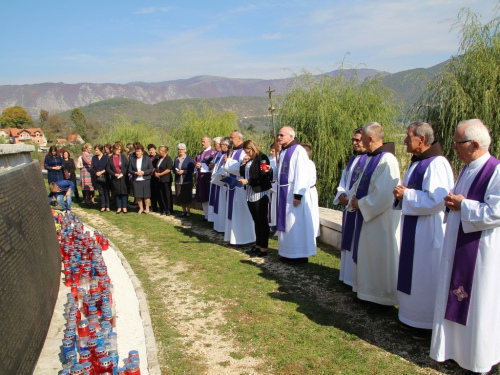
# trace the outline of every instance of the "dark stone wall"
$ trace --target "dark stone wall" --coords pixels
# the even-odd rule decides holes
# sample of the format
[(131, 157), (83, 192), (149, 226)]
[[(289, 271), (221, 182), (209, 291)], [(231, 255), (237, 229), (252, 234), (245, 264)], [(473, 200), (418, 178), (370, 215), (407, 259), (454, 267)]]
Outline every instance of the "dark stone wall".
[(60, 252), (54, 224), (44, 182), (38, 161), (34, 161), (8, 170), (0, 170), (0, 352), (0, 375), (32, 374), (47, 335), (58, 293), (60, 278)]

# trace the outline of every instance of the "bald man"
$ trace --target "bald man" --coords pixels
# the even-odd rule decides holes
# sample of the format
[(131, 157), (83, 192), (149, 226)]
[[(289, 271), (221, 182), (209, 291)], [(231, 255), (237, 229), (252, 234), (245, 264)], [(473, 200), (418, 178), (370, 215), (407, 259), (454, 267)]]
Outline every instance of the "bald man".
[(289, 263), (307, 263), (309, 257), (316, 254), (316, 235), (313, 217), (311, 187), (310, 161), (306, 151), (295, 139), (295, 131), (290, 127), (282, 127), (278, 135), (278, 141), (282, 148), (279, 156), (277, 186), (277, 230), (279, 254), (282, 261)]
[(394, 188), (400, 184), (400, 175), (398, 162), (394, 154), (395, 147), (393, 143), (383, 143), (383, 127), (379, 123), (371, 122), (363, 127), (361, 140), (368, 156), (362, 173), (355, 185), (356, 194), (351, 198), (351, 208), (357, 211), (356, 216), (354, 237), (352, 245), (352, 253), (354, 262), (353, 277), (353, 291), (357, 293), (357, 299), (370, 302), (368, 313), (372, 314), (381, 313), (388, 310), (398, 303), (397, 286), (397, 281), (399, 257), (399, 233), (400, 213), (391, 209), (394, 200), (393, 193)]

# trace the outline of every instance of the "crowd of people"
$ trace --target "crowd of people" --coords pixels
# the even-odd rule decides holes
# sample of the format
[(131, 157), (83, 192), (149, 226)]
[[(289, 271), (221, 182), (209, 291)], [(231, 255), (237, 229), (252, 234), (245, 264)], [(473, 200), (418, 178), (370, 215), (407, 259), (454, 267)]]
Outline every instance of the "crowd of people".
[[(342, 174), (334, 203), (343, 205), (340, 280), (352, 288), (354, 302), (366, 305), (368, 314), (382, 313), (399, 305), (400, 326), (418, 340), (431, 340), (430, 356), (437, 361), (452, 359), (469, 372), (495, 374), (500, 357), (500, 305), (493, 288), (500, 282), (500, 186), (500, 162), (488, 152), (491, 140), (487, 127), (476, 119), (458, 124), (453, 140), (453, 147), (458, 158), (466, 164), (456, 180), (429, 123), (414, 123), (409, 126), (404, 142), (408, 153), (412, 154), (411, 163), (402, 181), (393, 143), (384, 143), (384, 133), (381, 124), (372, 122), (354, 131), (352, 141), (354, 152)], [(139, 142), (124, 149), (122, 143), (94, 147), (95, 155), (91, 155), (92, 147), (87, 143), (76, 165), (80, 170), (82, 190), (91, 204), (95, 188), (100, 192), (102, 210), (108, 210), (110, 201), (102, 197), (110, 194), (116, 200), (117, 212), (127, 213), (127, 196), (132, 193), (139, 205), (138, 213), (156, 211), (168, 215), (172, 213), (172, 173), (174, 174), (175, 192), (184, 217), (189, 217), (193, 187), (196, 183), (196, 200), (203, 206), (204, 220), (213, 223), (213, 230), (224, 234), (224, 241), (234, 245), (255, 244), (246, 252), (252, 257), (268, 256), (268, 242), (271, 230), (276, 232), (280, 260), (292, 264), (305, 263), (316, 251), (316, 238), (319, 234), (318, 194), (316, 190), (316, 168), (310, 158), (311, 146), (299, 143), (292, 128), (283, 126), (279, 131), (277, 144), (270, 145), (268, 157), (254, 140), (245, 140), (240, 130), (234, 130), (229, 137), (203, 138), (201, 142), (203, 149), (194, 159), (186, 154), (186, 145), (180, 142), (177, 147), (178, 155), (173, 162), (167, 154), (168, 148), (161, 145), (157, 156), (155, 145), (148, 145), (148, 156)], [(60, 155), (52, 147), (45, 161), (52, 193), (61, 204), (68, 200), (75, 185), (74, 176), (75, 165), (66, 150)], [(61, 185), (60, 180), (70, 180)]]
[(336, 202), (344, 206), (343, 221), (340, 280), (353, 288), (353, 302), (365, 304), (369, 314), (380, 313), (399, 305), (400, 327), (418, 340), (431, 340), (430, 357), (441, 362), (451, 358), (470, 373), (497, 374), (500, 357), (500, 305), (497, 301), (495, 287), (500, 281), (498, 269), (500, 262), (500, 162), (488, 152), (491, 140), (487, 127), (479, 120), (474, 119), (461, 122), (456, 129), (452, 144), (457, 156), (465, 165), (455, 181), (451, 167), (438, 142), (434, 142), (434, 131), (429, 123), (414, 123), (409, 126), (404, 142), (408, 153), (412, 154), (411, 163), (401, 183), (398, 162), (394, 154), (394, 144), (383, 142), (383, 126), (374, 122), (354, 131), (352, 141), (355, 154), (348, 162), (337, 190)]

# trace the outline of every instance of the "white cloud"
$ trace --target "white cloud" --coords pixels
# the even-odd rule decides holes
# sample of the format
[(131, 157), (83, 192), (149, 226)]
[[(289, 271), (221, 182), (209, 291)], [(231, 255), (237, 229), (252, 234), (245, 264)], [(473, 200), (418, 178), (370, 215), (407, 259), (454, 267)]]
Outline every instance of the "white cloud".
[(136, 12), (134, 13), (137, 14), (147, 14), (159, 12), (167, 12), (175, 8), (171, 6), (168, 7), (150, 7), (142, 8)]
[(267, 34), (261, 35), (260, 39), (269, 40), (278, 39), (282, 38), (282, 37), (281, 33), (275, 33), (273, 34)]

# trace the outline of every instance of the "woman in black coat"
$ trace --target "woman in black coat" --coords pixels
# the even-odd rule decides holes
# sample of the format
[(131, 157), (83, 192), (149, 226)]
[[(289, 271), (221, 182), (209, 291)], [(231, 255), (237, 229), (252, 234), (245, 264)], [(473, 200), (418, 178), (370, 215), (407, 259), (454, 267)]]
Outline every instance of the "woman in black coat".
[(100, 144), (94, 146), (95, 155), (92, 157), (91, 166), (92, 173), (94, 177), (93, 186), (99, 191), (101, 210), (101, 212), (106, 211), (110, 211), (109, 206), (109, 195), (106, 168), (107, 167), (108, 155), (103, 153), (105, 147)]
[(107, 162), (106, 171), (109, 175), (114, 196), (115, 196), (117, 208), (116, 214), (127, 213), (127, 203), (128, 195), (126, 182), (128, 167), (128, 160), (125, 154), (122, 153), (122, 147), (121, 142), (116, 142), (113, 146), (113, 155), (109, 157)]
[(171, 188), (172, 184), (172, 178), (173, 162), (170, 156), (167, 155), (168, 150), (167, 146), (161, 145), (158, 150), (160, 157), (158, 161), (154, 175), (158, 180), (157, 184), (159, 191), (159, 201), (160, 215), (170, 215), (173, 211), (173, 207), (172, 192)]
[(262, 153), (258, 145), (249, 139), (243, 143), (243, 150), (247, 155), (241, 164), (240, 169), (240, 175), (245, 177), (238, 181), (245, 186), (247, 202), (254, 224), (256, 239), (256, 243), (254, 247), (247, 252), (251, 257), (262, 257), (268, 255), (267, 251), (270, 229), (268, 219), (269, 197), (269, 190), (271, 189), (272, 171), (268, 157)]
[[(144, 147), (139, 143), (135, 143), (135, 158), (130, 158), (128, 169), (128, 173), (132, 175), (132, 180), (134, 195), (136, 201), (139, 207), (138, 214), (145, 212), (145, 214), (149, 214), (149, 206), (151, 195), (151, 175), (153, 171), (153, 166), (150, 158), (148, 155), (144, 155)], [(142, 204), (144, 199), (144, 205)]]
[(80, 201), (80, 198), (78, 188), (76, 181), (76, 166), (74, 161), (75, 160), (70, 157), (71, 156), (69, 151), (65, 150), (64, 149), (62, 153), (63, 163), (63, 170), (67, 172), (69, 174), (69, 178), (64, 178), (72, 182), (75, 186), (74, 192), (76, 200)]

